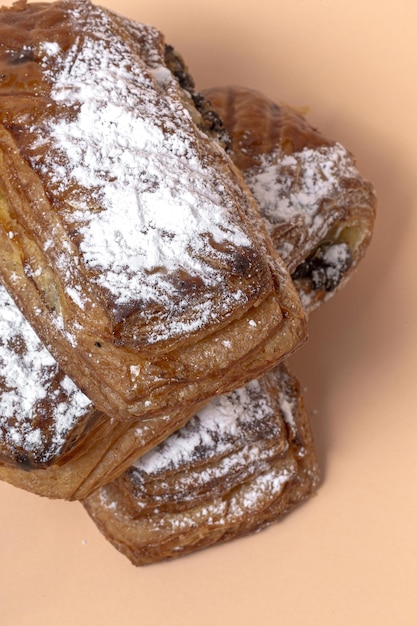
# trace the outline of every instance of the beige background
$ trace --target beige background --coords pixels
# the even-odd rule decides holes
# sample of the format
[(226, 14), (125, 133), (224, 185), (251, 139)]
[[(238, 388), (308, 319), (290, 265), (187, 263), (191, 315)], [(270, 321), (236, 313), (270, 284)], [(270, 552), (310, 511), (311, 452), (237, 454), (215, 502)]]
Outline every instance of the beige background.
[(309, 119), (328, 135), (341, 141), (356, 154), (361, 171), (375, 183), (379, 197), (378, 221), (372, 246), (358, 273), (343, 293), (311, 319), (309, 343), (295, 359), (295, 368), (304, 386), (325, 479), (317, 496), (278, 525), (251, 537), (168, 564), (136, 569), (106, 542), (77, 503), (51, 502), (0, 484), (0, 622), (2, 626), (51, 625), (114, 625), (179, 626), (232, 625), (409, 626), (417, 624), (417, 472), (416, 343), (417, 145), (417, 45), (416, 41), (417, 3), (413, 0), (211, 0), (207, 5), (194, 0), (107, 0), (105, 4), (129, 16), (156, 25), (185, 56), (200, 88), (232, 82), (258, 88), (275, 99), (310, 108)]

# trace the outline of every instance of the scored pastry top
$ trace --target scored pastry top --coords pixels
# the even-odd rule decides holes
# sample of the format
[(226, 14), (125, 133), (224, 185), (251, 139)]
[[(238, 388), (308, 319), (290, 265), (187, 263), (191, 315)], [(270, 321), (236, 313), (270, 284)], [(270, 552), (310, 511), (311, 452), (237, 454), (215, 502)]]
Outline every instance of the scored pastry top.
[(208, 89), (204, 93), (223, 121), (231, 139), (230, 153), (234, 162), (241, 170), (247, 183), (259, 205), (260, 211), (275, 247), (291, 273), (305, 311), (309, 312), (333, 295), (348, 278), (363, 256), (370, 242), (375, 215), (376, 197), (372, 184), (363, 178), (357, 167), (354, 156), (341, 144), (326, 137), (308, 123), (301, 113), (286, 105), (279, 105), (257, 91), (242, 87), (232, 86)]
[(272, 366), (306, 337), (305, 318), (287, 270), (275, 253), (261, 221), (255, 199), (221, 145), (197, 120), (204, 117), (195, 106), (196, 96), (182, 87), (166, 58), (167, 50), (163, 36), (154, 28), (126, 20), (85, 0), (63, 0), (53, 3), (18, 4), (0, 10), (0, 267), (3, 284), (65, 373), (69, 375), (101, 411), (121, 419), (162, 414), (174, 406), (201, 402), (241, 384)]
[[(94, 296), (82, 287), (79, 268), (88, 273), (96, 296), (105, 304), (112, 328), (119, 324), (119, 342), (128, 341), (122, 332), (126, 318), (134, 314), (136, 339), (129, 338), (130, 343), (152, 343), (192, 331), (227, 317), (239, 307), (245, 309), (248, 299), (264, 288), (267, 266), (257, 251), (250, 230), (239, 218), (239, 202), (245, 202), (245, 196), (232, 176), (225, 175), (225, 161), (212, 142), (209, 150), (194, 124), (174, 76), (164, 65), (164, 40), (153, 27), (130, 23), (127, 39), (125, 22), (81, 0), (46, 6), (27, 5), (23, 11), (14, 12), (10, 27), (16, 29), (16, 35), (8, 34), (3, 50), (3, 78), (1, 89), (3, 104), (0, 117), (42, 183), (43, 189), (59, 219), (62, 233), (55, 228), (41, 234), (41, 247), (62, 282), (67, 295), (83, 310)], [(55, 250), (57, 234), (66, 237), (59, 250)], [(36, 28), (27, 28), (27, 20), (36, 22)], [(221, 289), (221, 300), (212, 296)], [(16, 109), (13, 97), (20, 98)]]
[(172, 558), (255, 531), (277, 520), (316, 491), (319, 481), (319, 470), (308, 420), (298, 383), (282, 363), (266, 375), (233, 392), (215, 400), (198, 412), (185, 426), (138, 460), (135, 465), (114, 481), (97, 490), (84, 501), (85, 508), (106, 538), (137, 566)]
[[(211, 488), (215, 491), (220, 479), (231, 489), (252, 474), (267, 470), (272, 459), (287, 452), (289, 438), (295, 437), (296, 417), (301, 409), (299, 391), (296, 381), (282, 365), (267, 374), (228, 394), (216, 398), (196, 413), (188, 423), (138, 460), (124, 476), (123, 481), (129, 481), (136, 508), (162, 506), (165, 501), (172, 503), (178, 499), (183, 500), (198, 499), (203, 488), (206, 493)], [(305, 452), (300, 434), (296, 453), (301, 458)]]

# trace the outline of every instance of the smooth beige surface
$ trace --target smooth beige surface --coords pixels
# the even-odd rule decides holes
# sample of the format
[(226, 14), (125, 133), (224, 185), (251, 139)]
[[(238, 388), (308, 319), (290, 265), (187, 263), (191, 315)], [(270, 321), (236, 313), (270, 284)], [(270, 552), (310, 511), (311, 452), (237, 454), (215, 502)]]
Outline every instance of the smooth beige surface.
[(244, 626), (316, 626), (411, 626), (417, 624), (417, 381), (417, 129), (417, 3), (413, 0), (264, 0), (253, 2), (214, 0), (205, 5), (193, 0), (145, 0), (104, 3), (131, 17), (156, 25), (185, 56), (200, 88), (231, 82), (257, 88), (278, 100), (310, 108), (309, 120), (330, 136), (340, 140), (356, 154), (362, 172), (375, 183), (380, 201), (374, 241), (363, 264), (344, 292), (311, 318), (309, 343), (294, 359), (294, 366), (305, 388), (324, 475), (318, 495), (279, 524), (257, 535), (168, 564), (137, 569), (105, 542), (79, 504), (47, 501), (0, 483), (0, 625), (5, 626), (49, 625)]

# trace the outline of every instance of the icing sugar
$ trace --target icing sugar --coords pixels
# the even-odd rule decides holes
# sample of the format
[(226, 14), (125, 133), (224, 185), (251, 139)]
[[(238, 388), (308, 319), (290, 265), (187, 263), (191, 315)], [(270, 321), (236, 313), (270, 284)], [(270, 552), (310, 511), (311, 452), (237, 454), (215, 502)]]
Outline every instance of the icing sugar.
[(12, 300), (5, 289), (0, 284), (0, 382), (2, 391), (0, 395), (0, 447), (4, 449), (27, 451), (39, 461), (46, 462), (59, 453), (66, 441), (67, 436), (80, 418), (93, 408), (91, 402), (75, 385), (69, 377), (60, 375), (57, 364)]
[(328, 247), (325, 251), (323, 255), (323, 260), (329, 265), (336, 268), (343, 267), (350, 262), (351, 254), (349, 247), (345, 243), (340, 243)]
[[(201, 300), (187, 330), (193, 330), (214, 317), (213, 294), (223, 289), (224, 312), (245, 301), (246, 295), (235, 287), (226, 287), (224, 279), (224, 263), (231, 263), (238, 248), (252, 245), (247, 234), (231, 215), (237, 192), (235, 184), (221, 179), (221, 172), (200, 149), (201, 136), (193, 124), (187, 108), (178, 96), (178, 84), (164, 65), (161, 50), (139, 52), (154, 64), (149, 68), (139, 59), (138, 50), (115, 33), (106, 12), (81, 0), (68, 12), (72, 20), (88, 19), (88, 31), (67, 52), (50, 42), (42, 44), (44, 74), (53, 84), (51, 97), (60, 107), (56, 116), (52, 115), (42, 121), (30, 156), (31, 162), (52, 194), (68, 230), (77, 232), (83, 262), (93, 274), (96, 284), (111, 294), (117, 306), (150, 301), (170, 311), (173, 298), (182, 299), (178, 284), (179, 273), (198, 278), (203, 288), (198, 293)], [(156, 47), (157, 30), (136, 24), (142, 46)], [(165, 323), (172, 335), (183, 331), (184, 325), (177, 326), (168, 319)], [(223, 262), (223, 272), (219, 270), (217, 261)]]
[(294, 404), (283, 395), (280, 398), (280, 407), (284, 418), (287, 424), (293, 429), (295, 429), (296, 423), (295, 425), (294, 412)]
[[(286, 156), (279, 147), (270, 153), (261, 155), (259, 165), (244, 172), (245, 179), (258, 202), (267, 227), (272, 232), (277, 225), (294, 223), (297, 218), (308, 228), (309, 235), (318, 233), (327, 228), (325, 217), (320, 212), (323, 202), (332, 198), (342, 190), (341, 183), (349, 179), (358, 180), (359, 173), (349, 152), (341, 145), (337, 143), (332, 146), (324, 146), (312, 149), (307, 148)], [(278, 251), (285, 262), (292, 254), (292, 246), (285, 240), (282, 244), (278, 241)]]
[(265, 506), (265, 500), (271, 501), (280, 494), (285, 484), (292, 478), (295, 467), (278, 470), (274, 468), (257, 476), (246, 485), (242, 484), (238, 490), (227, 500), (214, 499), (212, 504), (200, 509), (192, 509), (189, 514), (187, 511), (175, 514), (166, 513), (158, 519), (158, 525), (154, 526), (155, 531), (160, 527), (176, 529), (193, 527), (205, 523), (215, 526), (224, 525), (240, 519), (247, 519), (248, 514)]
[[(269, 476), (280, 483), (283, 475), (281, 469), (275, 477), (274, 463), (277, 458), (286, 459), (284, 465), (288, 468), (286, 455), (289, 448), (289, 440), (298, 441), (293, 452), (300, 459), (307, 453), (299, 440), (297, 415), (299, 411), (298, 396), (293, 387), (293, 380), (284, 367), (280, 367), (263, 379), (253, 381), (245, 387), (215, 399), (197, 414), (182, 428), (139, 459), (129, 471), (129, 475), (135, 499), (135, 507), (138, 511), (151, 508), (168, 501), (172, 505), (177, 502), (189, 506), (198, 501), (201, 493), (205, 493), (212, 488), (214, 500), (218, 482), (222, 479), (223, 489), (228, 490), (243, 485), (246, 481), (253, 485), (246, 494), (253, 493), (254, 501), (268, 490), (278, 489), (278, 485), (261, 485), (260, 475)], [(274, 390), (271, 396), (270, 385)]]
[[(219, 455), (230, 453), (239, 447), (251, 443), (251, 430), (253, 440), (257, 423), (261, 429), (275, 414), (275, 408), (269, 404), (263, 392), (260, 382), (255, 380), (248, 385), (229, 394), (221, 396), (213, 400), (193, 417), (186, 425), (137, 461), (134, 466), (141, 475), (151, 475), (191, 463), (197, 459), (201, 460), (214, 454)], [(277, 436), (279, 429), (278, 423), (274, 425), (269, 433), (269, 437)], [(250, 453), (245, 449), (245, 458), (249, 460)], [(220, 463), (218, 471), (222, 472), (222, 467)]]
[[(125, 519), (136, 528), (137, 549), (151, 545), (153, 536), (160, 542), (171, 541), (176, 535), (181, 537), (171, 549), (181, 551), (190, 547), (184, 533), (203, 527), (202, 539), (209, 530), (226, 528), (233, 535), (233, 529), (248, 529), (261, 511), (267, 513), (263, 518), (265, 524), (269, 523), (268, 513), (280, 499), (285, 487), (298, 476), (308, 477), (312, 485), (317, 484), (317, 471), (299, 464), (299, 460), (309, 453), (302, 445), (304, 434), (296, 413), (300, 411), (298, 390), (293, 378), (282, 365), (263, 378), (217, 400), (198, 413), (200, 422), (195, 418), (165, 442), (140, 459), (126, 475), (121, 486), (118, 482), (98, 490), (99, 506), (110, 511), (112, 516), (119, 517), (123, 524)], [(286, 510), (285, 499), (281, 510), (279, 506), (275, 509), (275, 519)], [(252, 434), (258, 422), (261, 428), (260, 436)], [(300, 501), (305, 495), (301, 488), (295, 498)], [(268, 432), (268, 424), (274, 423), (276, 428)], [(294, 443), (290, 448), (282, 444), (290, 440)]]

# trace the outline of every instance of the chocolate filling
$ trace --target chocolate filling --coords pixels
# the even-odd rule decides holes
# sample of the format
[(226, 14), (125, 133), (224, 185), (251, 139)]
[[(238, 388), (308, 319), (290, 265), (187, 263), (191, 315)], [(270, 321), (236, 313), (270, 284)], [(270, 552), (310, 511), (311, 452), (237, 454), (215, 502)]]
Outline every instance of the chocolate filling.
[(347, 243), (343, 242), (334, 244), (328, 243), (323, 243), (302, 263), (298, 266), (292, 275), (293, 280), (302, 279), (307, 279), (311, 281), (313, 290), (323, 290), (327, 292), (332, 292), (338, 286), (347, 270), (351, 267), (353, 260), (352, 254)]

